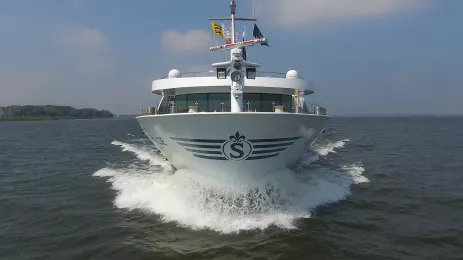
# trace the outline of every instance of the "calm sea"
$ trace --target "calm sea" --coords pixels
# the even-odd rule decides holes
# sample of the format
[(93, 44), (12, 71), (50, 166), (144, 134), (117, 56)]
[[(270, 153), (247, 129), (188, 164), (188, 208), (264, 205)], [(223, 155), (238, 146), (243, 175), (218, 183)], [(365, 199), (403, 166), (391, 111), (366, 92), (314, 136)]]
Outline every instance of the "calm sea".
[(292, 170), (260, 177), (258, 181), (249, 180), (228, 184), (185, 171), (171, 172), (170, 166), (147, 139), (134, 119), (74, 120), (31, 122), (0, 122), (0, 259), (236, 259), (463, 259), (463, 118), (453, 117), (363, 117), (333, 117), (331, 126)]

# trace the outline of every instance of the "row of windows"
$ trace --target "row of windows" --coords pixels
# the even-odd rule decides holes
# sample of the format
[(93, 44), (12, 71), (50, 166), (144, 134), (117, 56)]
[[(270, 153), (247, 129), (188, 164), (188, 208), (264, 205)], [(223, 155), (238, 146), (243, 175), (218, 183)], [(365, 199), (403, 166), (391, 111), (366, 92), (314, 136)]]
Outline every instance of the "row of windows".
[[(176, 107), (176, 113), (184, 113), (188, 111), (188, 106), (198, 106), (198, 112), (230, 112), (230, 93), (198, 93), (196, 94), (190, 94), (171, 96), (162, 103), (158, 113), (170, 113), (170, 108), (174, 103)], [(274, 106), (283, 104), (285, 112), (291, 112), (292, 108), (292, 95), (257, 93), (245, 93), (243, 97), (244, 105), (244, 111), (270, 112), (274, 112)]]

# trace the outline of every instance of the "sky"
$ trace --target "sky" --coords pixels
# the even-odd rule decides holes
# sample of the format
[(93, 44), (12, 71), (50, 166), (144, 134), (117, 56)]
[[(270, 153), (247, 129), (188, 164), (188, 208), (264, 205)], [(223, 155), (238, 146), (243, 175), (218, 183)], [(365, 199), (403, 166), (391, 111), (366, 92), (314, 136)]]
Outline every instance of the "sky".
[[(269, 42), (270, 47), (256, 46), (248, 49), (248, 61), (260, 63), (263, 71), (285, 72), (293, 68), (306, 79), (314, 83), (315, 94), (305, 97), (308, 104), (319, 104), (327, 108), (328, 114), (430, 114), (463, 113), (463, 0), (255, 0), (255, 16), (258, 20), (258, 26)], [(151, 92), (151, 82), (175, 68), (183, 71), (208, 70), (212, 63), (223, 60), (223, 52), (209, 52), (208, 47), (224, 42), (218, 35), (214, 37), (208, 17), (229, 16), (229, 0), (199, 0), (195, 1), (175, 0), (40, 0), (0, 0), (0, 106), (19, 104), (50, 104), (107, 109), (116, 114), (136, 114), (149, 103), (153, 104), (157, 99)], [(238, 17), (251, 17), (253, 13), (251, 0), (236, 0)], [(237, 23), (238, 34), (246, 27), (248, 36), (252, 35), (252, 23)]]

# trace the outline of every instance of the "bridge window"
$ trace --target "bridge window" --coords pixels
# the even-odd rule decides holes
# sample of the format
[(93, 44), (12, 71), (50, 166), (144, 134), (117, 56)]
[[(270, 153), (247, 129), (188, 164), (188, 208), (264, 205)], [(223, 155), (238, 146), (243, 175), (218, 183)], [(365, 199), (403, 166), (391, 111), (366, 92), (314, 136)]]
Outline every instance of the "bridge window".
[(180, 113), (184, 113), (188, 111), (187, 96), (188, 95), (177, 95), (176, 97), (176, 101), (177, 111)]
[(208, 110), (208, 100), (207, 95), (209, 94), (203, 93), (197, 93), (195, 94), (191, 94), (187, 95), (187, 102), (188, 106), (198, 106), (198, 112), (207, 112)]
[(262, 111), (261, 108), (261, 95), (263, 94), (257, 93), (245, 93), (243, 99), (244, 99), (244, 103), (245, 111), (250, 111), (254, 112), (255, 111), (259, 112)]
[(281, 105), (285, 106), (284, 107), (284, 111), (287, 112), (292, 112), (293, 108), (293, 106), (292, 108), (293, 99), (291, 95), (281, 95)]
[[(196, 93), (194, 94), (177, 95), (169, 100), (175, 102), (177, 113), (184, 113), (188, 112), (188, 106), (193, 106), (197, 105), (199, 112), (230, 112), (230, 93)], [(244, 104), (244, 111), (259, 112), (274, 112), (274, 105), (283, 105), (286, 112), (292, 112), (292, 96), (290, 95), (259, 93), (245, 93), (243, 98)], [(170, 108), (171, 104), (165, 100), (161, 105), (159, 113), (170, 113)]]
[(229, 93), (209, 93), (208, 96), (208, 111), (211, 112), (215, 112), (213, 111), (220, 112), (226, 112), (230, 111), (230, 106), (231, 102)]
[(261, 112), (273, 112), (274, 110), (274, 106), (277, 105), (281, 105), (281, 95), (279, 94), (261, 94)]

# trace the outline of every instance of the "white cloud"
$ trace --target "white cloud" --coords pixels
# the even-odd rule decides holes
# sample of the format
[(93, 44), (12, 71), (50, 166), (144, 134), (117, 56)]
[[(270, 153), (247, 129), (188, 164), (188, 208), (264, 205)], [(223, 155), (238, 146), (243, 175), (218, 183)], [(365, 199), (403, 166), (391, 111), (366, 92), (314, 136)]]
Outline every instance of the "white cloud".
[(114, 68), (114, 63), (112, 58), (110, 44), (105, 34), (98, 29), (94, 29), (83, 27), (73, 27), (75, 28), (70, 28), (58, 34), (56, 40), (59, 45), (65, 47), (70, 57), (81, 70), (88, 72), (104, 72)]
[(171, 30), (163, 33), (162, 38), (162, 42), (165, 50), (171, 53), (184, 53), (191, 52), (195, 53), (200, 52), (208, 52), (210, 47), (216, 44), (216, 42), (211, 32), (202, 30), (191, 30), (183, 33), (176, 31)]
[(276, 25), (289, 28), (298, 27), (306, 27), (314, 24), (328, 22), (341, 22), (356, 19), (362, 19), (380, 17), (400, 13), (416, 11), (424, 7), (428, 4), (428, 0), (265, 0), (256, 1), (258, 7), (257, 11), (259, 16), (264, 20)]
[(75, 27), (67, 30), (61, 33), (58, 37), (58, 42), (63, 45), (69, 47), (83, 49), (81, 48), (90, 49), (105, 49), (109, 48), (109, 43), (105, 34), (98, 29), (93, 29), (82, 27)]

